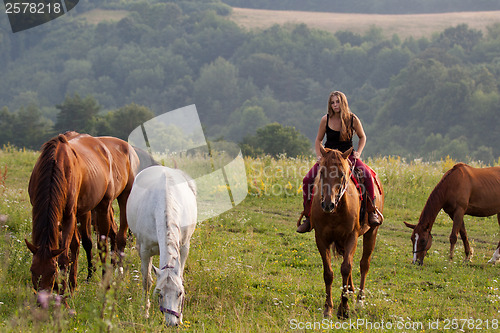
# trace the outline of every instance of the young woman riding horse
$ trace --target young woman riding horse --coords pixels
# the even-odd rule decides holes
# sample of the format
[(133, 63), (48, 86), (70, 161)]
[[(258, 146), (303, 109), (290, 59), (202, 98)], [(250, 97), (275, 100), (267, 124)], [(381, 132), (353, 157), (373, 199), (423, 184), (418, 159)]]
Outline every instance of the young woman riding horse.
[[(320, 147), (326, 134), (326, 140), (325, 147), (345, 152), (353, 147), (352, 139), (355, 132), (359, 138), (358, 149), (352, 153), (349, 157), (350, 162), (363, 174), (364, 186), (368, 194), (367, 207), (369, 224), (373, 226), (377, 226), (381, 224), (383, 220), (379, 215), (375, 206), (374, 181), (371, 173), (367, 166), (361, 161), (360, 157), (366, 142), (366, 136), (359, 118), (353, 114), (350, 110), (346, 96), (342, 92), (334, 91), (329, 95), (327, 110), (327, 114), (322, 117), (315, 142), (315, 149), (318, 161), (321, 157)], [(298, 227), (296, 232), (303, 233), (311, 231), (310, 215), (313, 192), (314, 182), (319, 170), (319, 164), (317, 161), (304, 178), (303, 181), (303, 215), (306, 219)]]

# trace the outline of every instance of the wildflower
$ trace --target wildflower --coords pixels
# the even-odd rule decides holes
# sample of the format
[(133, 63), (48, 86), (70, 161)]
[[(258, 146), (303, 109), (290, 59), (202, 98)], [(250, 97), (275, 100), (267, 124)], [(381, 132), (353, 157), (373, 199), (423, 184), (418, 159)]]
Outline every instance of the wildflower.
[(47, 309), (49, 307), (50, 293), (47, 291), (43, 290), (39, 292), (37, 297), (37, 301), (43, 309)]
[(55, 302), (55, 306), (58, 307), (60, 307), (62, 300), (62, 296), (60, 295), (56, 295), (54, 298)]

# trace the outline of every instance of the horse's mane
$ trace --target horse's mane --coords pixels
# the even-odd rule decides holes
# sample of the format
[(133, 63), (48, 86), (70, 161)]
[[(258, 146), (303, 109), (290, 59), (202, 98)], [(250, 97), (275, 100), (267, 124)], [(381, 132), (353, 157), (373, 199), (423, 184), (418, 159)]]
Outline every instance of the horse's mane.
[(61, 144), (68, 144), (67, 138), (63, 135), (59, 135), (44, 144), (39, 158), (37, 163), (37, 167), (33, 172), (37, 174), (36, 181), (32, 184), (33, 194), (33, 214), (32, 218), (33, 226), (33, 232), (32, 236), (34, 244), (38, 246), (43, 245), (47, 245), (51, 248), (58, 248), (58, 236), (59, 228), (58, 224), (62, 217), (63, 206), (62, 202), (65, 202), (66, 196), (65, 186), (66, 180), (62, 171), (56, 160), (56, 153)]
[(443, 206), (446, 195), (449, 185), (448, 181), (451, 174), (467, 165), (463, 163), (456, 163), (451, 169), (446, 172), (430, 194), (422, 211), (419, 220), (420, 225), (422, 222), (422, 226), (431, 228), (437, 215)]

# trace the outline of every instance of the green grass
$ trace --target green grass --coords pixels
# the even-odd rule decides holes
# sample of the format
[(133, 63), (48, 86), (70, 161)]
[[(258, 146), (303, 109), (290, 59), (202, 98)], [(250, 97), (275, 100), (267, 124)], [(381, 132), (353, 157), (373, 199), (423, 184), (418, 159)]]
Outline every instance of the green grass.
[[(243, 332), (328, 331), (350, 331), (348, 324), (360, 331), (380, 332), (376, 325), (393, 325), (388, 331), (404, 332), (421, 331), (443, 332), (445, 325), (468, 332), (482, 324), (482, 329), (500, 327), (498, 278), (499, 266), (486, 264), (497, 245), (499, 228), (495, 217), (485, 218), (466, 217), (466, 227), (476, 253), (471, 263), (463, 263), (464, 256), (462, 242), (457, 243), (454, 262), (449, 262), (448, 255), (451, 220), (443, 213), (439, 214), (433, 230), (434, 242), (422, 268), (412, 265), (410, 230), (403, 225), (403, 221), (416, 222), (427, 197), (446, 169), (454, 163), (449, 160), (434, 163), (406, 162), (396, 158), (375, 159), (367, 161), (378, 172), (386, 191), (385, 221), (380, 230), (367, 281), (367, 298), (364, 308), (355, 307), (354, 297), (350, 303), (352, 321), (323, 321), (324, 287), (321, 260), (314, 241), (314, 233), (296, 234), (295, 224), (302, 206), (300, 188), (302, 171), (312, 164), (308, 159), (246, 159), (250, 194), (240, 205), (218, 217), (199, 224), (193, 236), (185, 274), (186, 299), (183, 325), (176, 328), (163, 328), (162, 316), (153, 300), (150, 319), (143, 317), (143, 298), (139, 258), (131, 238), (126, 250), (125, 273), (122, 277), (112, 275), (102, 279), (98, 264), (98, 272), (89, 282), (85, 282), (86, 268), (84, 251), (81, 250), (77, 291), (68, 301), (69, 310), (54, 305), (46, 311), (35, 306), (29, 271), (32, 256), (24, 244), (24, 238), (31, 238), (31, 208), (27, 191), (28, 179), (38, 154), (6, 147), (0, 151), (0, 214), (9, 215), (8, 221), (0, 227), (0, 331), (13, 332), (70, 332), (163, 332)], [(341, 289), (340, 258), (332, 263), (335, 272), (333, 288), (334, 306), (338, 305)], [(354, 284), (359, 285), (360, 239), (353, 272)], [(3, 178), (5, 165), (8, 173)]]

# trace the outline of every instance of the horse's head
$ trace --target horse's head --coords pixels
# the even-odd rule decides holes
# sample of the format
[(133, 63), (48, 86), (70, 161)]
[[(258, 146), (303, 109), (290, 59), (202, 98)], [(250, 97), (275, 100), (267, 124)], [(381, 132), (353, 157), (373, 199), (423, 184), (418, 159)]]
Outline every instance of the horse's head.
[(182, 278), (175, 272), (173, 267), (169, 266), (159, 269), (153, 266), (155, 272), (157, 276), (157, 283), (155, 292), (158, 296), (160, 311), (164, 314), (167, 327), (168, 326), (176, 326), (182, 323), (182, 313), (185, 294)]
[(404, 223), (407, 227), (413, 230), (411, 237), (412, 242), (413, 246), (413, 264), (423, 265), (423, 261), (425, 256), (430, 248), (432, 244), (432, 235), (430, 229), (422, 227), (421, 225), (416, 225), (405, 222)]
[(342, 153), (337, 150), (333, 150), (320, 146), (320, 149), (322, 157), (320, 161), (319, 180), (317, 185), (321, 195), (321, 206), (324, 212), (329, 213), (333, 212), (335, 210), (347, 188), (349, 181), (350, 174), (348, 158), (352, 151), (352, 148), (344, 153)]
[(33, 287), (37, 291), (45, 290), (51, 292), (53, 289), (57, 289), (57, 284), (55, 284), (58, 268), (57, 257), (65, 250), (63, 249), (51, 250), (46, 247), (39, 247), (34, 245), (25, 239), (26, 245), (33, 255), (32, 264), (30, 270), (31, 270)]

